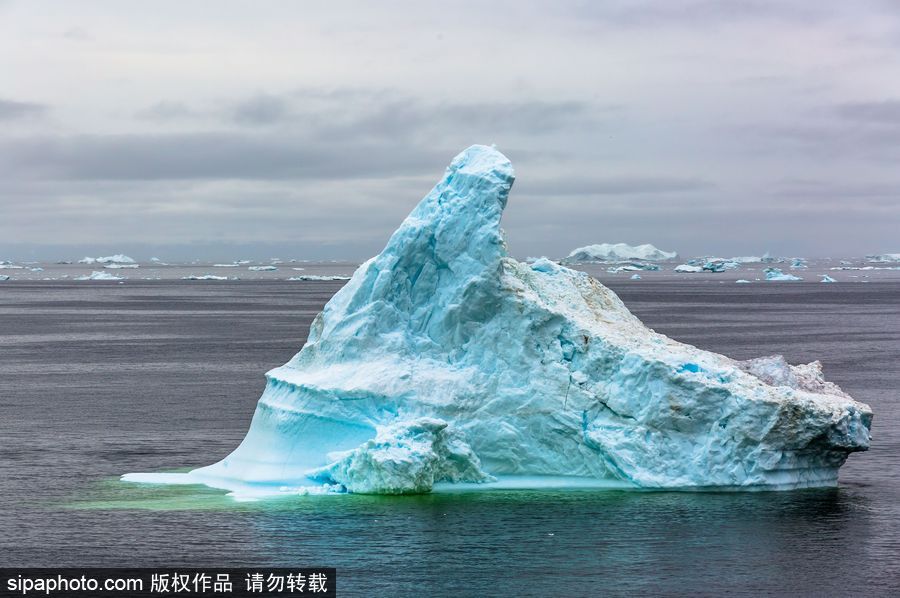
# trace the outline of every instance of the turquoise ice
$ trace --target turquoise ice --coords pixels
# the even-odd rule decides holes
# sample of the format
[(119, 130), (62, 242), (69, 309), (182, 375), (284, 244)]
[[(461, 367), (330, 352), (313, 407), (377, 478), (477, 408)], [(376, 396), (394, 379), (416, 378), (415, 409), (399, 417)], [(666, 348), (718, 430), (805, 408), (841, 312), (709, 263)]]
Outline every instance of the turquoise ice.
[(186, 474), (127, 474), (125, 481), (160, 483), (203, 483), (245, 496), (293, 493), (420, 493), (450, 487), (621, 486), (643, 488), (785, 489), (834, 485), (848, 453), (868, 448), (872, 411), (823, 379), (819, 362), (793, 367), (777, 356), (742, 362), (675, 341), (646, 328), (611, 291), (587, 275), (542, 258), (528, 265), (510, 258), (499, 224), (515, 177), (510, 162), (494, 148), (475, 145), (455, 157), (444, 177), (396, 230), (381, 253), (362, 265), (315, 319), (305, 346), (286, 364), (267, 373), (267, 384), (244, 441), (225, 459)]

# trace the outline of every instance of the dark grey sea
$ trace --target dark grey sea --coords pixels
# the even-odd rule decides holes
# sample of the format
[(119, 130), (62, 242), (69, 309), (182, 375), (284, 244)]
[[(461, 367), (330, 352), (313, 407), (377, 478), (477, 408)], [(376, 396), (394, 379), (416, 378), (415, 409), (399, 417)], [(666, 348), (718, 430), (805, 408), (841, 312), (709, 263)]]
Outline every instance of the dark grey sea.
[(0, 285), (0, 566), (337, 566), (340, 595), (519, 596), (686, 595), (895, 596), (900, 592), (900, 281), (734, 285), (690, 280), (606, 281), (649, 326), (677, 339), (741, 359), (782, 352), (791, 362), (822, 360), (827, 377), (875, 410), (872, 450), (850, 456), (837, 489), (752, 493), (580, 491), (502, 491), (402, 497), (301, 497), (273, 502), (237, 503), (217, 491), (190, 487), (151, 487), (119, 483), (124, 472), (171, 470), (209, 464), (227, 454), (242, 439), (264, 384), (263, 372), (286, 361), (303, 344), (311, 319), (343, 282), (238, 281), (209, 283), (172, 280), (117, 283), (11, 280)]

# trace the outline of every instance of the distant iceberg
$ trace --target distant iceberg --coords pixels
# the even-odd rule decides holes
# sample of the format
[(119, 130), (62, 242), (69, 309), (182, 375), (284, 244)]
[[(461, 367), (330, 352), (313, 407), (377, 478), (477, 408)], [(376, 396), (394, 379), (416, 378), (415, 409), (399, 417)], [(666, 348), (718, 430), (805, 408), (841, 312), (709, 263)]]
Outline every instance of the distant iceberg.
[(798, 258), (794, 257), (796, 258), (792, 258), (790, 266), (791, 269), (804, 269), (808, 268), (808, 264), (806, 258)]
[(87, 264), (93, 264), (97, 263), (106, 264), (110, 263), (129, 264), (135, 263), (135, 260), (128, 256), (123, 254), (117, 254), (115, 255), (95, 258), (89, 257), (82, 258), (78, 263)]
[(124, 280), (124, 277), (117, 276), (111, 273), (103, 271), (94, 271), (89, 275), (73, 278), (77, 281), (86, 281), (90, 280), (95, 281), (117, 281)]
[(279, 269), (275, 266), (266, 265), (264, 266), (249, 266), (247, 269), (250, 271), (276, 271)]
[(821, 281), (819, 282), (828, 283), (832, 283), (837, 282), (834, 278), (826, 274), (822, 274), (821, 277)]
[(878, 263), (885, 263), (900, 262), (900, 253), (888, 253), (890, 254), (868, 255), (867, 254), (866, 258), (869, 262)]
[(802, 278), (784, 272), (778, 268), (771, 267), (764, 270), (766, 279), (768, 281), (801, 281)]
[(699, 273), (704, 271), (703, 267), (687, 264), (680, 264), (674, 268), (674, 271), (678, 273)]
[(700, 270), (689, 270), (696, 272), (702, 271), (718, 273), (739, 268), (741, 263), (730, 259), (706, 256), (691, 259), (687, 263), (688, 266), (700, 267)]
[(493, 148), (473, 145), (454, 159), (443, 178), (392, 235), (382, 253), (363, 264), (313, 321), (306, 344), (286, 365), (271, 370), (246, 437), (232, 453), (215, 464), (185, 473), (124, 475), (125, 481), (151, 483), (203, 483), (243, 497), (344, 492), (387, 494), (420, 493), (447, 487), (579, 487), (782, 489), (837, 485), (838, 471), (850, 452), (868, 449), (872, 411), (823, 378), (820, 363), (791, 366), (780, 355), (742, 362), (675, 341), (644, 327), (613, 292), (588, 275), (541, 258), (528, 265), (510, 258), (499, 225), (515, 175), (509, 161)]
[(659, 265), (645, 262), (634, 262), (623, 265), (608, 267), (606, 272), (615, 274), (620, 272), (649, 271), (658, 271), (661, 269)]
[(333, 275), (300, 275), (286, 279), (289, 281), (331, 281), (350, 280), (350, 277), (345, 276)]
[[(225, 276), (218, 276), (210, 274), (205, 274), (203, 275), (189, 275), (181, 278), (184, 280), (190, 280), (201, 281), (205, 280), (222, 281), (229, 280), (229, 278)], [(237, 280), (236, 278), (233, 280)]]
[(678, 253), (663, 251), (650, 244), (645, 244), (633, 246), (622, 243), (610, 244), (604, 243), (581, 247), (572, 251), (562, 262), (567, 264), (578, 263), (603, 262), (617, 262), (634, 260), (651, 261), (662, 261), (675, 259)]
[(135, 263), (106, 263), (103, 268), (112, 269), (134, 269), (139, 267), (139, 265)]

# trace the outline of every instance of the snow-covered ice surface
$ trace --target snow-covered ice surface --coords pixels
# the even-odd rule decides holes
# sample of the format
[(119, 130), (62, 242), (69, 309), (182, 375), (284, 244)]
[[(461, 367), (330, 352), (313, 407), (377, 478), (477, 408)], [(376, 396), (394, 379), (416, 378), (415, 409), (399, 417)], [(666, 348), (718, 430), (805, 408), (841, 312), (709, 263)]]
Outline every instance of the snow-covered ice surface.
[(654, 261), (661, 261), (675, 259), (678, 253), (660, 250), (651, 244), (644, 244), (633, 246), (623, 243), (612, 244), (604, 243), (580, 247), (574, 250), (564, 259), (562, 263), (607, 262), (616, 262), (633, 260)]
[(779, 355), (741, 362), (669, 339), (645, 327), (611, 291), (586, 274), (541, 258), (529, 265), (509, 258), (499, 225), (514, 178), (510, 161), (491, 147), (473, 146), (455, 158), (443, 179), (406, 218), (380, 255), (364, 263), (314, 320), (307, 343), (287, 364), (271, 371), (247, 435), (235, 451), (218, 463), (183, 474), (126, 474), (124, 481), (152, 483), (201, 483), (231, 491), (238, 497), (348, 491), (370, 493), (417, 493), (455, 488), (578, 486), (697, 489), (785, 489), (836, 485), (838, 470), (850, 452), (868, 449), (872, 411), (824, 380), (819, 362), (791, 367)]

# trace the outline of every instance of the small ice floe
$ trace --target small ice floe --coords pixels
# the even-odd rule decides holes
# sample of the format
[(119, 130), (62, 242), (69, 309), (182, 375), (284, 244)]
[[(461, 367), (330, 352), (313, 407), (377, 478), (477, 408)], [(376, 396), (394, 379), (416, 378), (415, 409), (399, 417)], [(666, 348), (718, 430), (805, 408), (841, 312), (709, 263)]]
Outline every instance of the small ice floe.
[(703, 267), (686, 264), (682, 264), (675, 267), (673, 271), (680, 273), (696, 273), (703, 272)]
[(634, 274), (629, 278), (632, 280), (640, 280), (643, 278), (638, 274)]
[(249, 266), (248, 269), (250, 271), (276, 271), (279, 269), (275, 266), (267, 265), (265, 266)]
[(5, 281), (10, 280), (10, 275), (0, 274), (0, 281)]
[(764, 270), (767, 281), (801, 281), (802, 278), (784, 272), (778, 268), (767, 268)]
[(210, 280), (221, 281), (230, 280), (225, 276), (218, 276), (210, 274), (205, 274), (203, 275), (191, 275), (183, 277), (182, 276), (182, 280)]
[(139, 267), (139, 265), (135, 263), (106, 263), (103, 268), (112, 269), (134, 269)]
[(19, 265), (16, 265), (11, 262), (7, 261), (0, 261), (0, 269), (23, 269), (23, 266)]
[(303, 271), (306, 269), (302, 267), (293, 267), (292, 270), (297, 271)]
[(29, 267), (31, 268), (27, 268), (32, 272), (41, 272), (45, 270), (41, 267)]
[(117, 276), (108, 272), (102, 271), (94, 271), (89, 275), (77, 277), (73, 280), (80, 281), (86, 281), (90, 280), (95, 281), (119, 281), (124, 280), (124, 277)]
[(660, 266), (656, 264), (645, 262), (634, 262), (623, 265), (611, 267), (607, 269), (608, 273), (616, 274), (620, 272), (639, 271), (656, 271), (660, 270)]
[(837, 282), (835, 279), (830, 276), (826, 274), (822, 274), (821, 277), (822, 277), (820, 282), (827, 283), (832, 283)]
[(299, 275), (301, 276), (291, 277), (286, 280), (291, 281), (329, 281), (350, 280), (350, 277), (346, 276), (330, 275)]
[(212, 267), (223, 268), (227, 268), (238, 267), (242, 264), (238, 263), (219, 263), (215, 264), (212, 264)]
[(739, 279), (735, 281), (735, 282), (739, 284), (748, 284), (752, 282), (749, 280), (743, 279)]

